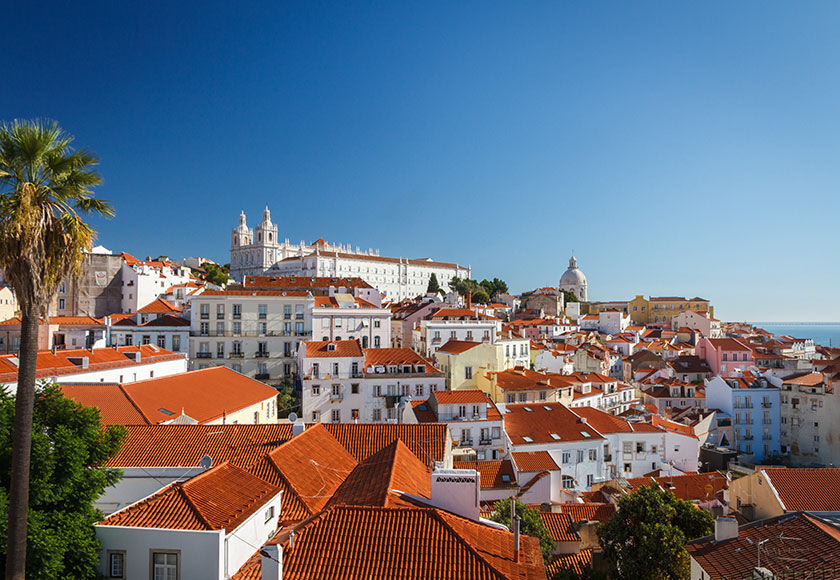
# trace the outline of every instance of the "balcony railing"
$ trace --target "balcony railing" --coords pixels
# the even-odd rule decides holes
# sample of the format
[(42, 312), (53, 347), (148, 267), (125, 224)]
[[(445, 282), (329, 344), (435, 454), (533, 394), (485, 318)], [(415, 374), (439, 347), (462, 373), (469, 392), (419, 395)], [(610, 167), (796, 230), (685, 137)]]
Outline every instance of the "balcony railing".
[(212, 353), (208, 352), (199, 352), (195, 354), (197, 358), (212, 358)]
[(190, 336), (197, 337), (306, 337), (312, 335), (312, 331), (291, 331), (287, 332), (279, 330), (271, 330), (261, 333), (259, 331), (245, 330), (239, 332), (229, 331), (208, 331), (204, 332), (200, 331), (190, 331)]
[(490, 438), (481, 438), (479, 441), (479, 445), (485, 445), (483, 446), (491, 445), (492, 443), (492, 439)]
[(772, 403), (770, 402), (762, 402), (761, 405), (764, 408), (770, 408), (772, 405)]
[(773, 437), (769, 434), (764, 434), (762, 437), (763, 440), (771, 440), (772, 438)]
[(271, 377), (269, 373), (258, 373), (256, 374), (255, 375), (255, 379), (258, 380), (267, 380)]
[(269, 358), (269, 352), (262, 351), (258, 351), (254, 354), (255, 358)]
[(231, 352), (229, 355), (230, 358), (244, 358), (244, 353), (240, 352)]
[(342, 401), (344, 397), (342, 393), (331, 393), (329, 399), (330, 397), (330, 401)]

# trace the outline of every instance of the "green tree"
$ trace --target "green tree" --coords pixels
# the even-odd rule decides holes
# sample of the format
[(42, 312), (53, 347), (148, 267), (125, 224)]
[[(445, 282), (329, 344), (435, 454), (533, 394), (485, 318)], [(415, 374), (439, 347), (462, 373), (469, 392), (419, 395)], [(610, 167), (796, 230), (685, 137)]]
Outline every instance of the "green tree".
[(479, 287), (476, 291), (472, 293), (471, 298), (472, 302), (476, 304), (487, 304), (490, 302), (490, 298), (487, 293), (484, 289)]
[(480, 284), (492, 301), (499, 294), (508, 293), (508, 285), (501, 279), (494, 277), (492, 281), (488, 281), (487, 279), (482, 280)]
[(92, 189), (101, 182), (101, 176), (93, 169), (99, 160), (86, 150), (76, 151), (71, 150), (72, 138), (54, 122), (32, 121), (15, 121), (0, 127), (0, 266), (16, 296), (21, 313), (21, 331), (17, 395), (15, 399), (14, 434), (10, 443), (12, 450), (7, 534), (6, 577), (23, 580), (26, 568), (27, 517), (29, 490), (30, 459), (39, 317), (44, 315), (61, 282), (79, 270), (85, 251), (91, 249), (96, 233), (82, 218), (83, 214), (114, 215), (110, 204), (92, 197)]
[[(92, 525), (103, 517), (92, 505), (106, 488), (120, 480), (120, 471), (102, 466), (118, 452), (125, 438), (125, 428), (121, 426), (102, 426), (98, 409), (81, 405), (65, 397), (55, 384), (45, 384), (36, 389), (33, 418), (32, 459), (28, 521), (28, 551), (26, 563), (26, 578), (33, 579), (72, 578), (77, 579), (98, 578), (99, 545)], [(12, 436), (11, 431), (15, 413), (15, 397), (3, 388), (0, 392), (0, 514), (8, 516)], [(7, 529), (3, 524), (0, 534), (5, 541)], [(0, 566), (8, 562), (0, 560)]]
[(226, 285), (230, 278), (229, 273), (229, 269), (226, 269), (222, 266), (220, 266), (211, 262), (205, 262), (200, 265), (206, 271), (206, 280), (208, 283), (223, 287)]
[(278, 417), (284, 418), (288, 417), (289, 413), (300, 409), (300, 401), (292, 387), (288, 385), (280, 387), (277, 397), (277, 405)]
[[(544, 526), (540, 517), (538, 510), (530, 508), (516, 499), (512, 498), (515, 503), (516, 514), (521, 518), (520, 533), (537, 538), (539, 542), (544, 561), (548, 562), (552, 559), (555, 546), (554, 540)], [(491, 516), (491, 520), (511, 528), (511, 517), (510, 499), (498, 500), (494, 505), (494, 512)]]
[(435, 273), (432, 273), (428, 283), (427, 289), (427, 293), (434, 293), (436, 294), (442, 291)]
[(578, 297), (574, 294), (574, 292), (567, 290), (562, 290), (562, 292), (564, 296), (564, 302), (566, 303), (579, 302), (579, 301)]
[(617, 511), (609, 521), (599, 526), (598, 536), (606, 558), (611, 562), (613, 575), (616, 579), (665, 580), (689, 578), (689, 557), (685, 547), (686, 540), (708, 534), (713, 528), (713, 519), (708, 512), (698, 509), (688, 502), (678, 499), (671, 493), (652, 484), (642, 487), (634, 493), (619, 498)]

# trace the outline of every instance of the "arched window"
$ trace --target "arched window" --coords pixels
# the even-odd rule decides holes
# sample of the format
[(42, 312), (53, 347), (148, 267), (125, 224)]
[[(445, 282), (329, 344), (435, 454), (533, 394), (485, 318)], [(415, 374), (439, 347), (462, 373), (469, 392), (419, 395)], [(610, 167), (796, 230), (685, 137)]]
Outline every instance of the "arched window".
[(272, 235), (270, 232), (268, 235), (268, 241), (272, 241)]
[(368, 348), (369, 342), (369, 340), (367, 336), (363, 336), (362, 339), (362, 347), (364, 348)]
[(574, 478), (571, 478), (573, 477), (567, 475), (563, 475), (562, 478), (562, 488), (565, 489), (574, 489), (575, 485)]

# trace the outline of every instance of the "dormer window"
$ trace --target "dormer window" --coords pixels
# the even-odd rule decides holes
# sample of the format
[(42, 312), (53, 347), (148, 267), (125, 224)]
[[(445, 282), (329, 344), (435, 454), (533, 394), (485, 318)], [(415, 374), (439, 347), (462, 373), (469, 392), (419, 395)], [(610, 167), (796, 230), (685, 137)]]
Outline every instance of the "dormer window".
[(335, 351), (336, 349), (336, 345), (333, 343), (328, 343), (327, 348), (328, 351)]

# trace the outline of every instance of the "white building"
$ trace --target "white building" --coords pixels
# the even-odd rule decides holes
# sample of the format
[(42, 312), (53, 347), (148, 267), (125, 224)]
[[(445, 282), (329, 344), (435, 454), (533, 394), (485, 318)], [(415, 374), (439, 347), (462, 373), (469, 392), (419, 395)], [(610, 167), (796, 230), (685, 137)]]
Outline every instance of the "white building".
[(578, 299), (582, 302), (588, 302), (588, 287), (587, 280), (583, 272), (578, 268), (577, 261), (573, 255), (569, 261), (569, 267), (560, 278), (559, 285), (559, 289), (573, 292)]
[(325, 341), (335, 341), (360, 339), (362, 348), (378, 348), (391, 346), (391, 329), (390, 310), (386, 308), (379, 308), (361, 298), (354, 297), (350, 294), (337, 293), (331, 296), (316, 296), (312, 313), (313, 337)]
[(599, 320), (598, 329), (603, 334), (615, 335), (624, 332), (630, 325), (631, 320), (630, 316), (619, 310), (603, 310), (598, 313)]
[(248, 228), (245, 213), (240, 214), (238, 227), (233, 230), (231, 238), (231, 276), (239, 282), (247, 275), (261, 275), (319, 277), (360, 277), (384, 293), (388, 299), (394, 301), (421, 296), (426, 292), (431, 275), (435, 274), (441, 287), (447, 289), (452, 277), (471, 278), (471, 269), (452, 263), (438, 262), (431, 259), (392, 258), (380, 256), (378, 251), (353, 249), (350, 244), (330, 244), (320, 239), (310, 246), (301, 241), (298, 245), (291, 244), (288, 239), (282, 242), (278, 239), (277, 226), (271, 222), (270, 213), (266, 206), (261, 223), (253, 229)]
[(174, 483), (144, 499), (112, 514), (95, 526), (96, 535), (101, 545), (99, 570), (105, 578), (200, 580), (229, 578), (276, 532), (281, 512), (281, 489), (231, 463), (223, 463), (184, 482)]
[(298, 367), (302, 382), (302, 413), (306, 421), (338, 423), (360, 422), (365, 423), (390, 422), (402, 422), (406, 404), (415, 400), (426, 400), (431, 392), (445, 389), (445, 377), (433, 364), (410, 349), (400, 348), (362, 349), (359, 339), (338, 341), (312, 341), (300, 343), (298, 354)]
[(442, 308), (420, 321), (416, 329), (412, 333), (412, 344), (415, 351), (423, 353), (431, 358), (441, 346), (450, 340), (455, 340), (471, 342), (484, 342), (495, 343), (498, 335), (501, 331), (501, 320), (479, 314), (468, 308)]
[(312, 315), (315, 299), (309, 291), (239, 290), (214, 291), (210, 290), (191, 299), (190, 368), (196, 369), (222, 365), (253, 378), (275, 385), (292, 379), (296, 370), (295, 356), (299, 343), (312, 336)]
[(476, 460), (481, 461), (499, 459), (506, 455), (506, 444), (503, 435), (503, 423), (501, 414), (487, 394), (477, 389), (452, 391), (442, 390), (432, 392), (426, 401), (412, 401), (411, 412), (406, 422), (433, 423), (440, 422), (448, 425), (453, 443), (453, 455), (460, 461)]
[(123, 254), (123, 260), (121, 272), (122, 294), (121, 311), (127, 313), (135, 312), (160, 297), (165, 297), (172, 286), (182, 285), (192, 281), (190, 270), (173, 262), (163, 261), (141, 261), (128, 254)]
[[(91, 349), (71, 349), (52, 351), (40, 351), (37, 358), (36, 377), (48, 381), (66, 383), (127, 383), (150, 378), (166, 376), (186, 372), (187, 362), (185, 356), (152, 345)], [(19, 360), (16, 355), (0, 355), (0, 385), (6, 386), (12, 392), (16, 392)]]
[(721, 324), (720, 321), (710, 316), (708, 312), (700, 312), (692, 310), (686, 310), (672, 317), (672, 329), (687, 328), (696, 330), (702, 333), (705, 338), (722, 338)]

